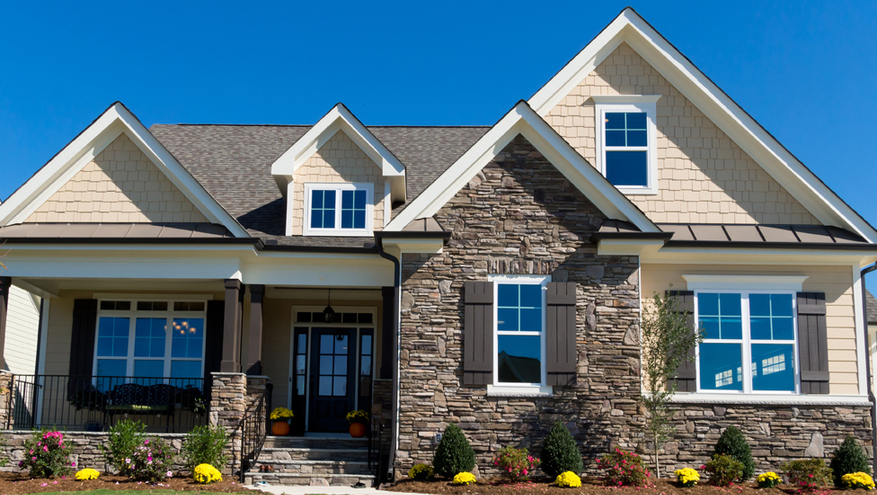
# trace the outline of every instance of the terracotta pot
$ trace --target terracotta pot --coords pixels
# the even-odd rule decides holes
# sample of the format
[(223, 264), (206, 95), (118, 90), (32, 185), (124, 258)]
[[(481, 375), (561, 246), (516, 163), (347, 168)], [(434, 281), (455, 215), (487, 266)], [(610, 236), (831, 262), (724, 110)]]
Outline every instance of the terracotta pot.
[(350, 423), (350, 433), (353, 438), (361, 438), (365, 436), (366, 432), (366, 425), (363, 423)]
[(285, 436), (289, 435), (290, 431), (290, 426), (288, 420), (286, 421), (274, 421), (272, 427), (272, 435), (277, 436)]

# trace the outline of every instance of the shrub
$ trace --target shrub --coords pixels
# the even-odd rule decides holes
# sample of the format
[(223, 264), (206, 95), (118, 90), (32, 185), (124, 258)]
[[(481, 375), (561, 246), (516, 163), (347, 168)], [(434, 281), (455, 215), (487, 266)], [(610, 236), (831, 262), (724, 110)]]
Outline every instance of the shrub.
[(161, 439), (147, 439), (139, 446), (135, 450), (129, 460), (129, 472), (131, 477), (137, 480), (151, 482), (163, 481), (172, 475), (171, 467), (173, 452), (169, 445)]
[(830, 466), (833, 472), (835, 486), (839, 487), (843, 486), (842, 477), (847, 474), (861, 472), (870, 475), (871, 471), (869, 464), (869, 460), (863, 449), (853, 436), (847, 436), (841, 445), (835, 452), (831, 461)]
[(512, 480), (517, 480), (525, 478), (531, 474), (541, 461), (537, 458), (530, 456), (526, 448), (520, 449), (508, 446), (501, 449), (493, 459), (494, 466), (498, 466), (503, 472), (504, 476)]
[(739, 429), (732, 425), (727, 428), (722, 434), (715, 447), (714, 454), (723, 454), (731, 457), (743, 464), (743, 470), (740, 480), (745, 481), (753, 477), (755, 470), (755, 463), (752, 457), (750, 446)]
[(710, 475), (709, 481), (711, 485), (720, 486), (729, 486), (734, 482), (742, 479), (744, 468), (743, 463), (728, 455), (720, 454), (714, 454), (711, 460), (707, 462), (704, 468)]
[(541, 466), (544, 473), (551, 477), (556, 477), (562, 473), (569, 471), (576, 473), (581, 473), (583, 469), (582, 457), (575, 441), (568, 429), (560, 422), (556, 422), (551, 429), (546, 439), (541, 452), (542, 466)]
[(203, 463), (196, 466), (193, 471), (193, 477), (196, 482), (200, 484), (208, 484), (213, 482), (222, 481), (222, 477), (220, 471), (210, 464)]
[(757, 477), (757, 483), (760, 488), (772, 488), (778, 486), (782, 481), (781, 477), (774, 472), (767, 472), (762, 474)]
[(208, 464), (218, 469), (224, 468), (228, 461), (228, 456), (225, 449), (229, 442), (229, 437), (226, 430), (222, 426), (216, 425), (197, 426), (189, 432), (182, 446), (181, 453), (184, 459), (186, 470), (193, 471), (197, 465)]
[(700, 475), (695, 469), (689, 468), (683, 468), (674, 472), (677, 478), (677, 481), (684, 487), (692, 487), (697, 484), (700, 479)]
[(474, 475), (468, 472), (460, 472), (453, 477), (453, 485), (468, 485), (476, 482), (476, 479)]
[(853, 489), (860, 489), (871, 490), (875, 488), (875, 484), (871, 476), (864, 472), (858, 472), (854, 473), (848, 473), (842, 476), (842, 483), (843, 487)]
[(145, 439), (145, 431), (146, 425), (142, 422), (125, 419), (110, 428), (110, 432), (108, 440), (106, 444), (101, 444), (100, 448), (108, 464), (117, 470), (119, 475), (126, 476), (130, 476), (130, 469), (131, 459), (136, 449), (141, 445)]
[(809, 492), (828, 485), (833, 480), (832, 471), (825, 463), (823, 459), (807, 459), (805, 460), (797, 460), (788, 462), (782, 465), (782, 470), (786, 473), (789, 483), (795, 485), (803, 492)]
[(454, 424), (449, 424), (446, 428), (436, 450), (434, 457), (433, 466), (436, 473), (446, 478), (452, 477), (458, 473), (470, 471), (475, 468), (475, 461), (474, 452), (465, 436), (460, 428)]
[(69, 462), (69, 446), (64, 444), (63, 433), (44, 429), (35, 432), (31, 438), (25, 442), (24, 449), (25, 449), (24, 460), (19, 462), (19, 467), (29, 469), (30, 477), (41, 478), (49, 478), (57, 476), (63, 476), (69, 473), (71, 467), (75, 467), (75, 463)]
[(642, 486), (650, 476), (650, 472), (645, 468), (641, 457), (634, 453), (625, 451), (616, 446), (614, 452), (605, 455), (601, 458), (597, 460), (598, 468), (602, 469), (606, 471), (603, 478), (604, 482), (608, 485), (615, 486)]
[(417, 480), (427, 480), (433, 477), (434, 475), (433, 469), (427, 464), (422, 463), (414, 465), (409, 471), (408, 476), (409, 478)]
[(582, 486), (581, 478), (575, 473), (571, 471), (567, 471), (558, 475), (555, 480), (555, 484), (560, 487), (566, 487), (577, 488)]
[(100, 474), (97, 470), (87, 468), (79, 471), (75, 474), (75, 479), (80, 481), (87, 480), (93, 480), (98, 479)]

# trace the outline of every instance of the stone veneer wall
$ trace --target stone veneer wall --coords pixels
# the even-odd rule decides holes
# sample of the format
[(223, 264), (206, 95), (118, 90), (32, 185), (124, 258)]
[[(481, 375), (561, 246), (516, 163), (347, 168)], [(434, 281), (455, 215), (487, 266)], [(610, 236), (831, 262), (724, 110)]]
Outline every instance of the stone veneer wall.
[[(586, 453), (605, 451), (611, 445), (633, 446), (637, 443), (635, 426), (640, 422), (636, 401), (640, 389), (638, 348), (632, 337), (638, 330), (639, 306), (637, 257), (599, 257), (589, 237), (605, 219), (589, 200), (520, 135), (434, 216), (452, 236), (440, 255), (404, 255), (401, 339), (401, 407), (399, 448), (395, 466), (397, 477), (417, 462), (431, 462), (435, 446), (434, 439), (449, 423), (457, 423), (470, 439), (483, 475), (491, 455), (503, 445), (538, 446), (555, 420), (567, 422)], [(574, 387), (556, 388), (551, 398), (489, 397), (485, 386), (462, 386), (463, 282), (486, 281), (489, 274), (550, 274), (553, 281), (577, 282), (578, 380)]]

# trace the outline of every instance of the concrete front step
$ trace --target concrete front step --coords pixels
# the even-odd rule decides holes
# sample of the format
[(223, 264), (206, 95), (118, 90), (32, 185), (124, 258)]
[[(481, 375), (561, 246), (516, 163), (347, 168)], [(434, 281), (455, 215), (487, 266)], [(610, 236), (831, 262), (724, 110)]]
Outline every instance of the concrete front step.
[(345, 449), (349, 450), (358, 449), (368, 449), (368, 438), (357, 439), (350, 437), (311, 437), (267, 436), (263, 448), (312, 449)]
[(364, 462), (368, 460), (368, 452), (367, 448), (347, 449), (315, 448), (290, 448), (264, 447), (261, 451), (260, 460), (264, 460), (264, 462), (279, 461), (302, 460), (337, 460), (342, 459), (346, 461), (362, 461)]
[(266, 461), (260, 456), (252, 470), (258, 471), (260, 465), (268, 465), (274, 468), (275, 473), (290, 473), (324, 475), (350, 475), (371, 474), (366, 461), (316, 460), (292, 460), (282, 461), (274, 460)]
[(259, 473), (257, 467), (255, 472), (251, 470), (246, 473), (245, 480), (245, 484), (252, 484), (263, 481), (275, 485), (314, 486), (339, 486), (352, 487), (358, 483), (361, 483), (367, 487), (372, 487), (375, 479), (373, 475), (360, 475), (346, 474), (326, 475), (310, 474), (288, 473)]

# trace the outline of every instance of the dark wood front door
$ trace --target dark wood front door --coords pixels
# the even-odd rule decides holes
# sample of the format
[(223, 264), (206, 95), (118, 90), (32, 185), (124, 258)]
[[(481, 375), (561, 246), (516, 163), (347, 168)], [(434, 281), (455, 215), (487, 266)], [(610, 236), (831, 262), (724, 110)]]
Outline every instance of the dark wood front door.
[(350, 429), (345, 415), (354, 409), (355, 403), (356, 384), (352, 377), (356, 377), (356, 329), (314, 328), (312, 334), (310, 381), (309, 432), (344, 432)]

